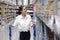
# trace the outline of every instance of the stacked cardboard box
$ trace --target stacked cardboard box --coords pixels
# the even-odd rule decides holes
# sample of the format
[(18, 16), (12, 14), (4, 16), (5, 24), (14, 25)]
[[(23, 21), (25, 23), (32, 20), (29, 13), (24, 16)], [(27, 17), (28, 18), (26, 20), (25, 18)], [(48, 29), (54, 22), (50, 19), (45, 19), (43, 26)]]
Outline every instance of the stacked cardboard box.
[(49, 10), (49, 14), (54, 14), (54, 0), (48, 0), (48, 2), (46, 10)]

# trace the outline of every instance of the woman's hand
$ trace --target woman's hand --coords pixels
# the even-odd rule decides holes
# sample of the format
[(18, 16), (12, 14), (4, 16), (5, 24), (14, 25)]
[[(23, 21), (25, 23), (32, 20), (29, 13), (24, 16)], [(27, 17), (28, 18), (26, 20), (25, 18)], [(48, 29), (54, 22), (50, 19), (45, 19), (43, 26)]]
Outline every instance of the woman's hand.
[(14, 27), (13, 24), (8, 26), (13, 27)]

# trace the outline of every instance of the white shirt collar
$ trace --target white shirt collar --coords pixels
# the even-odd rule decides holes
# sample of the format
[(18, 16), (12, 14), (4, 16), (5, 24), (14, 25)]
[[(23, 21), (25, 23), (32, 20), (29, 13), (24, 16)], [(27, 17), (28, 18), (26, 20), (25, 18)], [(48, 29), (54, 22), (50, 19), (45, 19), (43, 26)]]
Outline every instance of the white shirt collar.
[[(25, 17), (23, 17), (21, 13), (21, 18), (23, 19)], [(25, 18), (27, 18), (28, 17), (26, 13), (26, 17)]]

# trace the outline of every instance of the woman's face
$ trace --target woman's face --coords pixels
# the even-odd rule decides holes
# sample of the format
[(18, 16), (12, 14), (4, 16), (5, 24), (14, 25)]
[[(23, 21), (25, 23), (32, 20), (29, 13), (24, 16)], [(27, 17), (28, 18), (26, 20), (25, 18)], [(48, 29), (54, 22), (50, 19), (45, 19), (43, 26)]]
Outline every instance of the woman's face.
[(22, 11), (21, 11), (23, 15), (26, 15), (27, 12), (26, 7), (23, 7)]

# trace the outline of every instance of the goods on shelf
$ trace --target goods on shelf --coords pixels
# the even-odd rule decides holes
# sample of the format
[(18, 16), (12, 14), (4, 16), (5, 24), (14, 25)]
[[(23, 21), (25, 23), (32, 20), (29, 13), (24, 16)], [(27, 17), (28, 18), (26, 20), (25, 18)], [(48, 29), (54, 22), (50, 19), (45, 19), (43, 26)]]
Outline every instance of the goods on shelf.
[(60, 1), (58, 1), (58, 14), (60, 17)]
[[(4, 17), (5, 21), (6, 25), (7, 24), (16, 17), (17, 13), (16, 15), (17, 9), (16, 11), (17, 7), (16, 5), (11, 5), (7, 3), (3, 2), (5, 3), (1, 2), (0, 5), (0, 25), (2, 25), (2, 20)], [(2, 3), (3, 3), (3, 4), (2, 5)]]
[[(46, 10), (49, 10), (49, 14), (55, 14), (54, 13), (54, 0), (48, 0), (48, 2)], [(51, 13), (51, 12), (52, 12), (53, 13)]]

